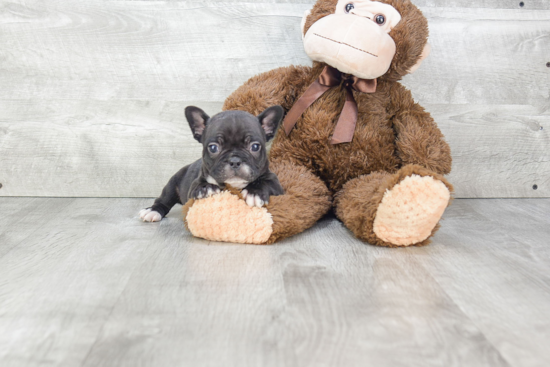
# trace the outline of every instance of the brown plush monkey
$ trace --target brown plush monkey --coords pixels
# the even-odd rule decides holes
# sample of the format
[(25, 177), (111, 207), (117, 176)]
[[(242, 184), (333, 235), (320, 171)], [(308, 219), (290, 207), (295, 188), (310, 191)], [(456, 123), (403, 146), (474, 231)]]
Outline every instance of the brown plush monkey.
[[(270, 152), (271, 170), (276, 173), (285, 190), (285, 195), (273, 197), (261, 213), (257, 207), (253, 215), (245, 205), (238, 216), (234, 205), (217, 197), (187, 203), (184, 210), (188, 227), (194, 235), (213, 240), (256, 243), (270, 243), (301, 232), (310, 227), (332, 208), (338, 217), (357, 237), (375, 245), (395, 247), (427, 244), (438, 227), (438, 223), (451, 198), (452, 186), (442, 177), (451, 171), (451, 151), (429, 113), (413, 101), (411, 94), (398, 81), (405, 75), (415, 70), (429, 53), (427, 20), (409, 0), (318, 0), (302, 22), (304, 46), (307, 54), (314, 60), (312, 67), (292, 66), (276, 69), (253, 77), (226, 99), (224, 110), (244, 110), (256, 115), (270, 106), (281, 105), (287, 112), (283, 127), (278, 131)], [(218, 215), (226, 222), (213, 224), (213, 213), (228, 212)]]

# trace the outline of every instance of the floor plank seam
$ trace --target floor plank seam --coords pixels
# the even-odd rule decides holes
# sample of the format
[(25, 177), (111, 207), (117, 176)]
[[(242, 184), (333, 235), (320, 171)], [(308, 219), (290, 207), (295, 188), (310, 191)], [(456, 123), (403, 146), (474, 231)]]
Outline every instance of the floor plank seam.
[(480, 327), (474, 320), (445, 289), (441, 283), (434, 276), (424, 264), (417, 262), (417, 264), (423, 268), (430, 276), (435, 284), (440, 288), (441, 292), (447, 296), (449, 300), (451, 300), (455, 306), (462, 314), (466, 318), (474, 325), (477, 331), (483, 336), (485, 340), (498, 354), (502, 359), (502, 360), (506, 362), (508, 367), (516, 367), (516, 366), (512, 365), (510, 361), (503, 355), (499, 348), (496, 347), (489, 337)]

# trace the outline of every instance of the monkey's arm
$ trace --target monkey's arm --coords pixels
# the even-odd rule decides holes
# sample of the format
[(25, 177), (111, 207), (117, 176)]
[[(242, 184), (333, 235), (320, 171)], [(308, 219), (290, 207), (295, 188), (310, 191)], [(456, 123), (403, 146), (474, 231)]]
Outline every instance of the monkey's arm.
[(452, 160), (450, 148), (430, 114), (414, 101), (410, 92), (402, 87), (397, 90), (392, 91), (392, 101), (396, 101), (395, 106), (397, 110), (393, 120), (393, 126), (397, 134), (396, 144), (398, 153), (403, 165), (410, 164), (418, 164), (440, 174), (448, 174), (451, 170)]
[(226, 100), (222, 110), (242, 110), (250, 113), (256, 116), (269, 107), (276, 105), (281, 105), (286, 112), (292, 107), (300, 93), (309, 81), (309, 77), (311, 73), (311, 68), (302, 66), (291, 66), (279, 68), (254, 76), (232, 93)]

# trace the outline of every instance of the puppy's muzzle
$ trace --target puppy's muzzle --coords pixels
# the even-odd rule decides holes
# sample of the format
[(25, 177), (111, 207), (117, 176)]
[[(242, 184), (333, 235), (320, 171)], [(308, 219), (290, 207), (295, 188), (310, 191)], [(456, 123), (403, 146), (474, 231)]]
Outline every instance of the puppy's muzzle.
[(236, 170), (240, 169), (242, 163), (242, 159), (236, 156), (234, 156), (230, 158), (228, 163), (232, 169)]

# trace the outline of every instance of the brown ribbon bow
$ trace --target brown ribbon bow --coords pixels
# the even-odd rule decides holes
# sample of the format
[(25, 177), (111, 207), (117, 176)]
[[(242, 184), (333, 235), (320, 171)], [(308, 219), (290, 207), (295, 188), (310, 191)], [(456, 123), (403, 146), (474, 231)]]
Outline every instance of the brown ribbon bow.
[(283, 123), (286, 134), (289, 135), (297, 121), (307, 108), (328, 90), (341, 84), (343, 80), (346, 91), (346, 100), (344, 106), (337, 123), (331, 140), (331, 144), (347, 143), (352, 141), (357, 120), (358, 112), (356, 101), (354, 99), (351, 89), (364, 93), (375, 93), (377, 84), (376, 79), (368, 80), (345, 74), (332, 67), (326, 65), (319, 77), (306, 91), (293, 106), (287, 114)]

